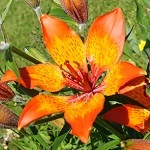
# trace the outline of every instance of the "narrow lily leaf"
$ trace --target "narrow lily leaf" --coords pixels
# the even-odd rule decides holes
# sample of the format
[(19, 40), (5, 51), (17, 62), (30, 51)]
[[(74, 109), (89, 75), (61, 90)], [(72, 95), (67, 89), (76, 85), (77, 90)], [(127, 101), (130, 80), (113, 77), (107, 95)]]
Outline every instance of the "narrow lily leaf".
[(147, 132), (144, 136), (144, 138), (142, 139), (149, 140), (150, 140), (150, 132)]
[(117, 136), (119, 139), (124, 140), (125, 139), (124, 135), (121, 135), (123, 134), (118, 131), (117, 130), (114, 126), (110, 125), (109, 123), (102, 119), (98, 116), (96, 119), (96, 123), (105, 128), (110, 132)]
[(50, 15), (51, 15), (62, 19), (69, 23), (74, 24), (72, 25), (77, 25), (76, 22), (71, 19), (70, 18), (62, 9), (63, 8), (53, 8), (52, 10), (51, 8)]
[(57, 150), (59, 146), (61, 143), (69, 133), (70, 131), (70, 127), (68, 123), (65, 123), (65, 124), (61, 131), (55, 140), (52, 147), (52, 150)]
[(113, 148), (120, 143), (120, 140), (118, 139), (114, 140), (113, 140), (104, 144), (95, 150), (111, 150), (109, 149)]
[(16, 54), (29, 61), (35, 64), (37, 64), (42, 63), (40, 61), (34, 58), (29, 55), (28, 55), (20, 50), (13, 46), (12, 45), (11, 50), (12, 52)]
[(32, 47), (27, 47), (24, 49), (25, 53), (38, 60), (43, 63), (49, 62), (48, 61), (39, 51)]
[(150, 1), (148, 0), (142, 0), (145, 6), (150, 9)]
[(12, 2), (12, 0), (10, 0), (5, 8), (5, 9), (2, 14), (2, 18), (0, 19), (2, 19), (2, 23), (3, 23), (7, 14)]
[(13, 71), (17, 77), (19, 82), (20, 80), (20, 75), (19, 70), (16, 63), (13, 59), (12, 53), (11, 53), (10, 49), (11, 48), (7, 49), (5, 53), (6, 65), (8, 68), (8, 69)]
[(136, 0), (134, 0), (136, 4), (137, 8), (137, 17), (136, 15), (137, 19), (138, 23), (139, 23), (143, 34), (143, 38), (147, 37), (148, 35), (149, 37), (148, 33), (149, 29), (147, 28), (149, 25), (150, 24), (149, 19), (146, 14), (145, 10), (141, 4)]
[(38, 132), (38, 131), (35, 126), (31, 126), (33, 127), (30, 127), (30, 129), (32, 132), (36, 140), (42, 145), (45, 150), (49, 150), (50, 149), (49, 146), (41, 136)]

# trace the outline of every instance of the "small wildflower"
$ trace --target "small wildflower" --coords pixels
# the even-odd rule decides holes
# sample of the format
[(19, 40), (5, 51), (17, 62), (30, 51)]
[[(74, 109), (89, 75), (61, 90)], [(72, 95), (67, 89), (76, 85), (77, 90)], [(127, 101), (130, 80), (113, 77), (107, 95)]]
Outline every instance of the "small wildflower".
[(142, 51), (143, 51), (144, 48), (146, 44), (146, 41), (142, 40), (141, 39), (139, 46), (139, 50)]

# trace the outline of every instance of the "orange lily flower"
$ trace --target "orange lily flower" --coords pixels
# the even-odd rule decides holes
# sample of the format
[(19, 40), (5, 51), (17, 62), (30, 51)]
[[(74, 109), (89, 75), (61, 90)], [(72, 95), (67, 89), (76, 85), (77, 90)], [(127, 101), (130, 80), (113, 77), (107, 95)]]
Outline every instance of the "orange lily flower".
[[(25, 107), (20, 117), (18, 128), (20, 129), (41, 117), (60, 112), (64, 113), (64, 117), (71, 126), (72, 130), (72, 134), (78, 136), (82, 142), (87, 143), (91, 128), (94, 121), (97, 116), (102, 110), (104, 106), (105, 99), (104, 95), (113, 95), (120, 90), (118, 89), (129, 81), (137, 77), (144, 76), (146, 72), (128, 62), (118, 62), (121, 55), (122, 55), (125, 38), (124, 25), (124, 19), (123, 14), (120, 8), (116, 8), (116, 9), (97, 18), (93, 23), (90, 28), (86, 42), (84, 44), (78, 35), (71, 29), (70, 29), (66, 23), (54, 17), (44, 14), (46, 15), (41, 16), (41, 24), (43, 32), (43, 37), (46, 47), (54, 60), (57, 64), (40, 64), (20, 69), (20, 83), (27, 88), (39, 87), (44, 90), (52, 92), (60, 91), (64, 87), (73, 88), (80, 92), (68, 96), (58, 95), (40, 94), (32, 98)], [(3, 77), (1, 82), (14, 81), (18, 81), (16, 75), (11, 71), (7, 71)], [(104, 79), (99, 83), (102, 76), (107, 70), (110, 70)], [(109, 86), (112, 82), (113, 86)]]
[(103, 116), (104, 119), (121, 124), (128, 126), (134, 129), (139, 132), (143, 133), (149, 131), (150, 131), (150, 110), (149, 112), (150, 106), (150, 97), (146, 92), (146, 87), (149, 82), (144, 76), (140, 76), (142, 77), (138, 77), (128, 82), (122, 87), (119, 89), (118, 93), (122, 94), (131, 98), (138, 102), (139, 104), (143, 105), (143, 107), (139, 106), (126, 104), (122, 106), (117, 107), (110, 110), (106, 113)]

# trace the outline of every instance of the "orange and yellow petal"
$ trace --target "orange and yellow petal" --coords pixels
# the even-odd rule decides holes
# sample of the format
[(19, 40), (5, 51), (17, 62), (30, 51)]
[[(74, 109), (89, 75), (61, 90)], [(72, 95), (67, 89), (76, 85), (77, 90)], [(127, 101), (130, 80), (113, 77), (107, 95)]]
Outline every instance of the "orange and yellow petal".
[(98, 76), (103, 72), (110, 69), (113, 66), (117, 63), (121, 55), (122, 55), (125, 38), (124, 23), (124, 17), (121, 9), (120, 8), (116, 8), (116, 9), (112, 11), (97, 18), (92, 25), (89, 31), (86, 43), (85, 43), (87, 54), (87, 58), (90, 63), (92, 72), (92, 75)]
[(40, 94), (31, 99), (25, 107), (22, 112), (19, 119), (18, 125), (18, 129), (20, 129), (28, 125), (32, 122), (42, 117), (53, 114), (54, 113), (64, 112), (67, 102), (67, 97), (47, 95), (45, 94)]
[(87, 72), (86, 59), (86, 55), (84, 45), (82, 41), (78, 35), (71, 29), (69, 27), (66, 23), (54, 17), (44, 14), (41, 18), (40, 17), (43, 34), (43, 39), (47, 49), (54, 60), (58, 65), (62, 65), (67, 61), (69, 61), (72, 67), (73, 66), (76, 70), (78, 66)]
[[(37, 64), (39, 65), (31, 66), (19, 69), (20, 73), (20, 82), (23, 86), (27, 88), (31, 88), (38, 87), (44, 90), (50, 91), (53, 92), (58, 91), (64, 87), (65, 83), (64, 84), (65, 80), (64, 77), (63, 77), (60, 69), (58, 66), (51, 64)], [(4, 75), (1, 80), (1, 82), (15, 81), (18, 82), (18, 79), (14, 72), (13, 72), (9, 70)]]
[(88, 95), (87, 98), (81, 99), (79, 101), (72, 103), (68, 104), (67, 108), (64, 115), (66, 120), (71, 126), (72, 130), (72, 134), (78, 136), (81, 141), (85, 143), (89, 142), (88, 141), (89, 136), (92, 125), (95, 120), (96, 116), (101, 112), (104, 106), (104, 96), (101, 94), (97, 93), (88, 98)]
[(150, 97), (147, 93), (146, 91), (146, 87), (148, 83), (146, 82), (148, 82), (146, 78), (143, 75), (142, 77), (138, 77), (128, 82), (122, 87), (120, 88), (118, 93), (121, 94), (122, 94), (131, 98), (138, 102), (144, 106), (149, 109), (150, 107)]
[(150, 129), (150, 111), (141, 107), (135, 105), (131, 105), (127, 104), (119, 107), (114, 108), (103, 115), (103, 117), (106, 121), (107, 120), (114, 122), (131, 127), (132, 128), (139, 132), (143, 133), (149, 131)]
[(100, 86), (100, 87), (103, 86), (103, 90), (101, 91), (104, 95), (108, 96), (113, 95), (117, 92), (119, 91), (120, 87), (121, 87), (129, 81), (137, 77), (144, 76), (146, 73), (147, 72), (141, 69), (142, 68), (137, 67), (132, 64), (128, 62), (121, 62), (119, 63), (112, 68), (106, 76)]
[(87, 1), (88, 0), (60, 0), (62, 6), (66, 13), (73, 19), (77, 22), (79, 23), (83, 23), (87, 21), (88, 17)]

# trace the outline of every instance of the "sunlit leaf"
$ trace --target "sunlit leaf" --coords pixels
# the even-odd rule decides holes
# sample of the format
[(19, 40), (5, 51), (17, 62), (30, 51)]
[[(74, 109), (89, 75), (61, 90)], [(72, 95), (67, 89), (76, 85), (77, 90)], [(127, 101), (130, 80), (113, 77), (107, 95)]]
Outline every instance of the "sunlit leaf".
[(104, 144), (95, 150), (111, 150), (109, 149), (113, 148), (120, 143), (120, 140), (118, 139), (114, 140), (113, 140)]
[(12, 0), (10, 0), (5, 8), (5, 9), (2, 14), (1, 17), (2, 15), (1, 20), (2, 18), (2, 23), (3, 23), (7, 14), (12, 2)]
[(150, 9), (150, 1), (148, 0), (142, 0), (145, 6)]
[(16, 63), (13, 59), (12, 53), (11, 53), (10, 49), (7, 49), (5, 52), (6, 65), (8, 69), (13, 71), (17, 77), (19, 82), (20, 79), (20, 75), (19, 70)]

